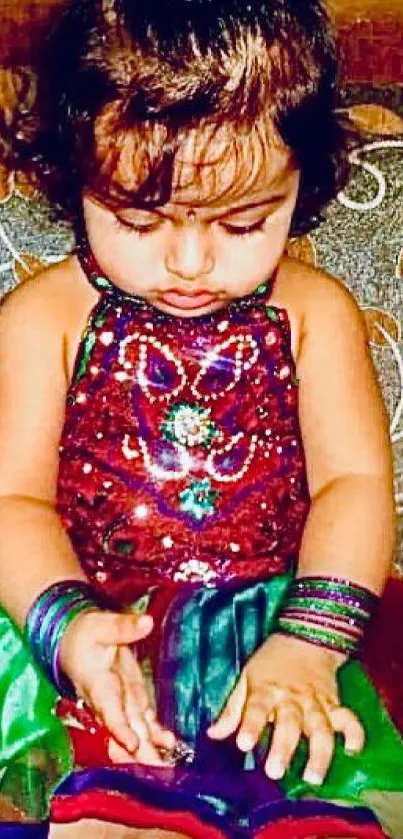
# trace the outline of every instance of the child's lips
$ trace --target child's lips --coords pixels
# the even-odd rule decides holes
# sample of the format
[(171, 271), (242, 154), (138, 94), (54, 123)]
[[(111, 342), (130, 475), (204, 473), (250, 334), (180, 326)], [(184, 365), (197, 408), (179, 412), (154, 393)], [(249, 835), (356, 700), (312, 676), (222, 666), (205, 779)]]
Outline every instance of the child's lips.
[(175, 289), (164, 292), (158, 296), (159, 301), (167, 305), (176, 309), (187, 310), (195, 310), (203, 308), (212, 304), (217, 300), (217, 295), (207, 291), (201, 291), (193, 293), (185, 293)]

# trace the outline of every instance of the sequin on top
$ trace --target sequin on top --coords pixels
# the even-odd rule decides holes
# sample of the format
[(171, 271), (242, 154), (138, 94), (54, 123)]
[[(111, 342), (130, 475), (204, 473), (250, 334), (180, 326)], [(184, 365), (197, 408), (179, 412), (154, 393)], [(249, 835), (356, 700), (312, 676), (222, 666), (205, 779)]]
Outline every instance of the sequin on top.
[(286, 571), (297, 555), (310, 502), (298, 416), (298, 390), (287, 310), (270, 305), (268, 286), (211, 314), (188, 318), (174, 317), (158, 311), (152, 305), (121, 290), (100, 274), (92, 254), (81, 249), (80, 260), (88, 279), (101, 292), (82, 337), (67, 398), (65, 423), (61, 441), (57, 507), (87, 576), (118, 602), (130, 602), (139, 592), (164, 581), (176, 584), (191, 582), (215, 585), (233, 580), (255, 580)]

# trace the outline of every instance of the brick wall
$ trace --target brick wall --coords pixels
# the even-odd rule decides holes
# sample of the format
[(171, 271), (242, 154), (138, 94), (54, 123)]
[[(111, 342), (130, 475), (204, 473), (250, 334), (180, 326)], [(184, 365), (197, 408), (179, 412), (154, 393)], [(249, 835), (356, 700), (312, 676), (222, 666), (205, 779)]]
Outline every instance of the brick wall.
[[(338, 28), (342, 75), (342, 79), (356, 82), (368, 82), (376, 84), (403, 83), (403, 0), (328, 0)], [(66, 0), (0, 0), (0, 63), (9, 60), (24, 62), (37, 52), (49, 26), (59, 13)]]

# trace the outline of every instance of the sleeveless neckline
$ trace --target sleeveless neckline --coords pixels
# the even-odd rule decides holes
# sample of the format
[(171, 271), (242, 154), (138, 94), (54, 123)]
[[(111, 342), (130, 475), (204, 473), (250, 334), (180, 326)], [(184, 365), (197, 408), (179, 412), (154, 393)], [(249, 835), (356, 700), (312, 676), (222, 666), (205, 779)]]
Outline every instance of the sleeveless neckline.
[(201, 315), (192, 315), (188, 316), (172, 315), (162, 311), (145, 299), (129, 292), (119, 287), (108, 277), (102, 271), (91, 249), (87, 238), (82, 236), (77, 247), (76, 252), (80, 265), (87, 280), (94, 289), (100, 293), (101, 297), (106, 295), (117, 302), (125, 302), (147, 311), (160, 321), (168, 321), (193, 323), (212, 322), (217, 318), (222, 318), (223, 314), (239, 310), (247, 310), (262, 303), (275, 312), (287, 313), (285, 307), (270, 304), (270, 296), (276, 277), (267, 280), (259, 285), (251, 294), (238, 298), (233, 299), (222, 307), (212, 312)]

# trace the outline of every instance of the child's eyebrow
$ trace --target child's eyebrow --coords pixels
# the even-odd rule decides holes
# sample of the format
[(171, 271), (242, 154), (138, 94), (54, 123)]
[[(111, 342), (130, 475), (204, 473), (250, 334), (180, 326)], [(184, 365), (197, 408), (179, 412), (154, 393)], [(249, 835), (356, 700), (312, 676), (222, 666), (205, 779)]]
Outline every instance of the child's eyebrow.
[(224, 210), (221, 217), (232, 215), (263, 207), (269, 206), (280, 201), (284, 199), (285, 195), (284, 191), (280, 192), (264, 199), (250, 202), (243, 204), (232, 206)]
[[(195, 205), (195, 209), (206, 211), (211, 210), (214, 219), (220, 219), (247, 212), (252, 210), (270, 206), (277, 203), (285, 198), (285, 190), (261, 199), (247, 202), (243, 204), (229, 206), (214, 212), (214, 204)], [(167, 209), (166, 207), (155, 207), (148, 209), (145, 207), (134, 207), (128, 208), (124, 211), (125, 215), (130, 213), (145, 213), (148, 215), (154, 215), (168, 219), (175, 219), (174, 211), (175, 206), (189, 210), (192, 206), (187, 203), (172, 205)]]

